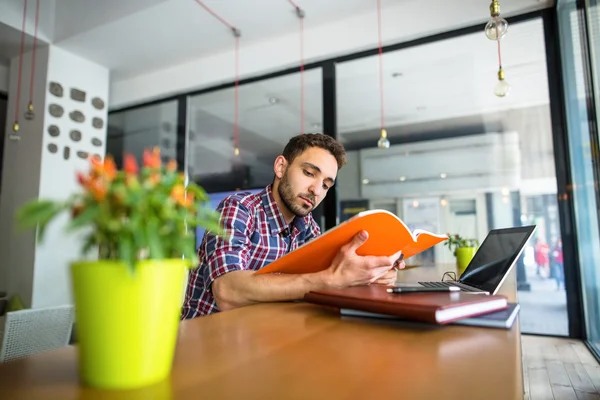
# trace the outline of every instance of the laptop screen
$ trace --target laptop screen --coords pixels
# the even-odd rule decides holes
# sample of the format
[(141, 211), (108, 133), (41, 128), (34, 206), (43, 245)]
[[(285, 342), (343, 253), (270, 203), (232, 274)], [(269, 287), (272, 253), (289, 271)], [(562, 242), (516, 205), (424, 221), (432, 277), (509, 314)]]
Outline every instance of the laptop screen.
[(475, 287), (488, 292), (493, 293), (498, 286), (507, 274), (524, 247), (527, 241), (535, 229), (535, 225), (522, 227), (492, 230), (485, 239), (479, 248), (463, 274), (460, 277), (459, 282)]

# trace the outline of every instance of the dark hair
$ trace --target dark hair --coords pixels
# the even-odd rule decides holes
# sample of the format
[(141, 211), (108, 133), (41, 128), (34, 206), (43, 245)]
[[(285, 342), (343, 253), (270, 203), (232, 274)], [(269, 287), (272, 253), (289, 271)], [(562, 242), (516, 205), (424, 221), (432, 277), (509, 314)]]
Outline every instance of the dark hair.
[(321, 133), (307, 133), (292, 137), (285, 147), (282, 154), (290, 164), (293, 162), (295, 158), (301, 154), (307, 149), (312, 147), (316, 147), (324, 149), (330, 152), (335, 158), (338, 165), (338, 171), (346, 162), (346, 153), (343, 145), (332, 137)]

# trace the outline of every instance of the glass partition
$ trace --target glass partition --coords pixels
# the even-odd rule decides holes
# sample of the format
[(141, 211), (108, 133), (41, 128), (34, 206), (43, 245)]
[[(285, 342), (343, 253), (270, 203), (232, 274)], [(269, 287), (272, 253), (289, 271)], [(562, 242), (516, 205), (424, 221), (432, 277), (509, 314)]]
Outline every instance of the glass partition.
[[(219, 193), (239, 190), (262, 189), (274, 180), (273, 164), (276, 158), (283, 150), (289, 139), (301, 132), (301, 82), (300, 73), (293, 73), (239, 86), (239, 132), (238, 136), (239, 154), (235, 154), (236, 139), (234, 135), (235, 111), (235, 91), (234, 87), (189, 97), (189, 123), (188, 142), (186, 158), (187, 171), (191, 179), (203, 187), (210, 193)], [(318, 68), (304, 71), (304, 132), (322, 132), (322, 70)], [(322, 222), (322, 204), (313, 213), (316, 220)]]
[[(340, 209), (382, 208), (395, 212), (412, 228), (421, 228), (442, 233), (455, 233), (482, 241), (491, 229), (533, 224), (537, 226), (535, 235), (516, 264), (523, 332), (559, 335), (569, 335), (557, 199), (557, 192), (543, 23), (539, 18), (511, 25), (510, 32), (502, 41), (503, 66), (512, 91), (505, 98), (495, 97), (498, 66), (497, 45), (480, 32), (383, 54), (385, 123), (391, 146), (387, 150), (376, 147), (380, 132), (380, 104), (378, 55), (338, 64), (336, 71), (337, 83), (337, 124), (340, 138), (350, 153), (350, 164), (340, 172), (339, 184)], [(438, 246), (425, 255), (407, 260), (407, 264), (426, 265), (431, 262), (455, 264), (454, 255), (444, 246)]]
[(124, 153), (131, 153), (141, 162), (144, 149), (150, 149), (157, 146), (161, 149), (161, 154), (164, 160), (177, 159), (177, 147), (178, 143), (177, 126), (177, 111), (178, 105), (177, 100), (165, 102), (122, 111), (109, 113), (107, 135), (107, 154), (112, 154), (119, 167)]

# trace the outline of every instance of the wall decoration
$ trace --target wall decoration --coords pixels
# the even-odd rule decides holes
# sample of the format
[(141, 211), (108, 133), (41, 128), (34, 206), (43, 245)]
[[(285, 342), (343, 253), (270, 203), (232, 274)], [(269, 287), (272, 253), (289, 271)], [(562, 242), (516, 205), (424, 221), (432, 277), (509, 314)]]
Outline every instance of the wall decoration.
[(67, 146), (65, 146), (63, 153), (63, 157), (66, 161), (67, 160), (70, 158), (70, 148)]
[(62, 85), (56, 82), (50, 82), (49, 85), (49, 92), (55, 96), (58, 97), (63, 97), (63, 89)]
[(69, 134), (70, 138), (75, 142), (79, 142), (81, 139), (82, 135), (80, 131), (78, 130), (72, 130)]
[(82, 123), (85, 121), (85, 117), (83, 113), (80, 111), (75, 110), (77, 111), (72, 111), (69, 115), (70, 118), (75, 122)]
[(54, 137), (58, 137), (60, 133), (60, 130), (58, 126), (54, 125), (50, 125), (49, 127), (48, 125), (48, 132), (50, 136)]
[(105, 104), (103, 100), (98, 97), (94, 97), (91, 102), (94, 108), (100, 110), (104, 109)]
[(76, 100), (74, 101), (85, 102), (86, 100), (86, 92), (75, 88), (72, 88), (70, 93), (71, 99)]
[(58, 118), (62, 117), (62, 116), (64, 113), (64, 108), (61, 106), (57, 104), (50, 104), (49, 107), (49, 112), (51, 116)]
[(102, 141), (100, 139), (96, 138), (92, 138), (91, 142), (92, 144), (93, 145), (98, 147), (102, 146)]
[(97, 117), (94, 117), (92, 120), (92, 125), (94, 128), (101, 129), (103, 128), (104, 123), (102, 119)]
[(52, 143), (49, 143), (47, 147), (49, 152), (54, 154), (55, 153), (58, 151), (58, 148), (56, 144)]
[(89, 155), (89, 153), (85, 151), (77, 151), (77, 153), (76, 153), (79, 158), (83, 159), (87, 159)]

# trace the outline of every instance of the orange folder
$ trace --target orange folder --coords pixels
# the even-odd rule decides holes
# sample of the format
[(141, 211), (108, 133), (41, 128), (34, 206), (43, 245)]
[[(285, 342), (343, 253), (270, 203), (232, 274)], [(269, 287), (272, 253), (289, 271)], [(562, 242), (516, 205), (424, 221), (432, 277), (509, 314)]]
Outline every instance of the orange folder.
[(385, 210), (370, 210), (358, 214), (303, 245), (256, 272), (256, 274), (272, 273), (276, 272), (291, 274), (312, 273), (327, 269), (342, 246), (348, 243), (360, 230), (366, 230), (369, 234), (369, 238), (357, 251), (358, 255), (390, 256), (401, 250), (405, 260), (449, 238), (445, 235), (435, 234), (421, 230), (410, 231), (406, 225), (394, 214)]

